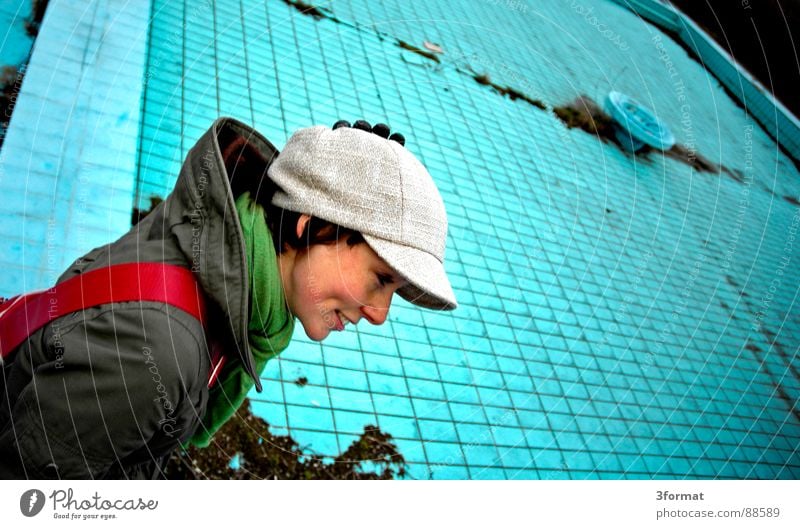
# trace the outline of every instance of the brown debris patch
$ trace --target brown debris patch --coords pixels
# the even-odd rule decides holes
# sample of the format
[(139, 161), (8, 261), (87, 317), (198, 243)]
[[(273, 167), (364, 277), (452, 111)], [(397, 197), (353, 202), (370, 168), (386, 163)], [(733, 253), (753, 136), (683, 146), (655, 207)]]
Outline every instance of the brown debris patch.
[[(214, 437), (210, 446), (203, 449), (192, 447), (174, 452), (164, 470), (165, 477), (169, 479), (352, 479), (357, 480), (390, 479), (406, 476), (406, 465), (403, 456), (398, 452), (391, 435), (384, 433), (374, 426), (365, 426), (363, 434), (344, 452), (327, 463), (323, 457), (300, 447), (291, 437), (271, 434), (267, 421), (253, 415), (247, 399), (233, 418), (227, 422)], [(378, 470), (362, 470), (361, 463), (367, 461)], [(231, 459), (236, 455), (240, 456), (237, 468), (231, 468)]]
[(502, 86), (492, 82), (488, 74), (483, 73), (481, 74), (472, 74), (473, 79), (481, 85), (489, 86), (497, 93), (502, 96), (507, 96), (512, 100), (522, 100), (542, 110), (546, 110), (546, 106), (540, 101), (532, 98), (514, 88), (507, 86)]
[(721, 169), (725, 169), (734, 179), (737, 179), (730, 171), (719, 165), (712, 162), (697, 152), (677, 143), (670, 149), (663, 152), (664, 156), (677, 160), (690, 166), (697, 171), (702, 172), (706, 172), (714, 174), (719, 174)]
[(306, 386), (308, 383), (308, 378), (303, 376), (296, 379), (295, 382), (296, 385), (302, 387)]
[(476, 82), (483, 85), (490, 86), (491, 84), (490, 78), (489, 78), (488, 74), (477, 74), (473, 76)]
[[(795, 379), (800, 379), (800, 371), (794, 366), (793, 357), (789, 356), (781, 343), (777, 339), (777, 335), (762, 325), (760, 329), (772, 350), (777, 351), (779, 355), (783, 360), (791, 372)], [(800, 420), (800, 409), (797, 405), (797, 400), (790, 397), (781, 383), (773, 380), (775, 389), (776, 389), (778, 396), (787, 406), (796, 419)], [(758, 359), (763, 365), (763, 360)]]
[(763, 182), (759, 182), (759, 187), (764, 191), (768, 193), (774, 197), (775, 196), (776, 196), (773, 190)]
[(402, 48), (427, 58), (436, 62), (436, 63), (440, 63), (440, 61), (436, 54), (433, 52), (421, 49), (406, 42), (398, 39), (397, 44)]
[(311, 4), (306, 3), (301, 0), (281, 0), (285, 3), (301, 12), (302, 14), (311, 16), (319, 21), (324, 18), (329, 19), (333, 19), (332, 17), (322, 11), (317, 7)]
[[(630, 154), (622, 146), (616, 135), (615, 130), (617, 126), (612, 118), (594, 101), (586, 95), (582, 95), (571, 102), (553, 109), (556, 116), (569, 128), (578, 128), (597, 137), (602, 141), (615, 144), (627, 154)], [(697, 171), (718, 174), (722, 171), (737, 182), (744, 183), (744, 177), (741, 171), (716, 164), (706, 158), (699, 153), (680, 144), (675, 144), (670, 150), (661, 151), (663, 155), (688, 165)], [(648, 146), (643, 147), (635, 153), (640, 157), (645, 157), (652, 152), (658, 152), (658, 150)]]
[(570, 103), (556, 107), (553, 110), (556, 116), (569, 128), (578, 128), (597, 137), (603, 141), (613, 143), (621, 147), (619, 142), (615, 135), (613, 119), (607, 114), (588, 96), (582, 95)]
[(768, 342), (784, 361), (791, 372), (796, 379), (800, 380), (800, 370), (795, 366), (794, 361), (795, 353), (791, 357), (785, 349), (782, 343), (778, 341), (777, 335), (762, 325), (760, 328), (762, 335), (766, 338)]
[(511, 100), (515, 100), (519, 99), (528, 103), (542, 110), (546, 110), (546, 106), (539, 100), (535, 100), (524, 94), (510, 87), (499, 87), (493, 84), (492, 87), (502, 95), (507, 95)]
[(727, 166), (719, 165), (721, 171), (726, 174), (738, 183), (745, 184), (745, 180), (746, 178), (743, 172), (737, 169), (732, 169), (725, 167)]
[(748, 341), (744, 348), (752, 352), (761, 352), (762, 350), (759, 346), (749, 341)]
[(786, 201), (796, 206), (800, 206), (800, 201), (798, 201), (795, 197), (789, 196), (784, 195), (782, 198)]

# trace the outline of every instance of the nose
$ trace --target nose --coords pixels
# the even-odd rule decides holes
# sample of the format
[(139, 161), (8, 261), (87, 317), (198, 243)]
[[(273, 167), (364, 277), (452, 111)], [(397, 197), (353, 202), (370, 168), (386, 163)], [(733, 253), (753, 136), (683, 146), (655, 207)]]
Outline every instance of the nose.
[(365, 305), (361, 307), (361, 314), (373, 325), (382, 325), (387, 319), (393, 293), (389, 293), (388, 296), (381, 296), (380, 298), (376, 298), (375, 304)]

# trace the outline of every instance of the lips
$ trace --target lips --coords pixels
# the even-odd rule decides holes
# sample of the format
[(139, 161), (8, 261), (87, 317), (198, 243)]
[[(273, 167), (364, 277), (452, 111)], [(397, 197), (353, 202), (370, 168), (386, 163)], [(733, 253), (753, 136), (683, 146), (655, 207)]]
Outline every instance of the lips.
[(334, 311), (335, 321), (335, 329), (339, 331), (343, 331), (344, 329), (344, 324), (340, 315), (338, 311)]

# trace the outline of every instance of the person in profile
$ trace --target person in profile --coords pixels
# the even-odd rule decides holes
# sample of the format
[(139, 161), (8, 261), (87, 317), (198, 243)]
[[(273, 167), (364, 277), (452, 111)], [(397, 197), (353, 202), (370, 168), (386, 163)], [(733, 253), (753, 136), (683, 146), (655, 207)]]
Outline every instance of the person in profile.
[[(252, 388), (261, 389), (260, 376), (267, 362), (288, 347), (297, 321), (310, 339), (319, 341), (363, 320), (378, 326), (386, 321), (394, 293), (423, 308), (452, 311), (458, 305), (443, 266), (448, 222), (443, 202), (431, 175), (405, 146), (405, 138), (382, 124), (337, 122), (333, 127), (316, 126), (295, 131), (281, 152), (251, 127), (230, 118), (219, 118), (189, 152), (171, 194), (118, 241), (92, 250), (72, 264), (43, 299), (18, 298), (0, 306), (0, 344), (9, 345), (3, 320), (22, 305), (28, 307), (19, 344), (3, 353), (0, 417), (0, 478), (158, 478), (171, 452), (179, 446), (209, 446), (215, 433), (234, 414)], [(36, 307), (71, 305), (78, 307), (32, 329)]]

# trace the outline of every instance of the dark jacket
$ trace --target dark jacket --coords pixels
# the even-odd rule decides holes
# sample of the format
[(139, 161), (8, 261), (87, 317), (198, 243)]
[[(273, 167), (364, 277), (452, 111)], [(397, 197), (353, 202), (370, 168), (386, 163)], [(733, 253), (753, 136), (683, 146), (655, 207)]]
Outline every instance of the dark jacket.
[(102, 305), (59, 318), (31, 335), (4, 365), (0, 414), (0, 478), (71, 478), (156, 477), (166, 456), (199, 427), (208, 401), (209, 342), (220, 341), (230, 364), (241, 361), (261, 389), (247, 341), (248, 306), (248, 276), (241, 228), (233, 201), (241, 191), (253, 189), (278, 151), (254, 130), (231, 119), (219, 119), (188, 153), (172, 194), (147, 217), (116, 242), (92, 250), (69, 267), (59, 280), (112, 264), (142, 261), (176, 264), (192, 270), (205, 293), (210, 323), (206, 331), (193, 316), (159, 302), (131, 302)]

